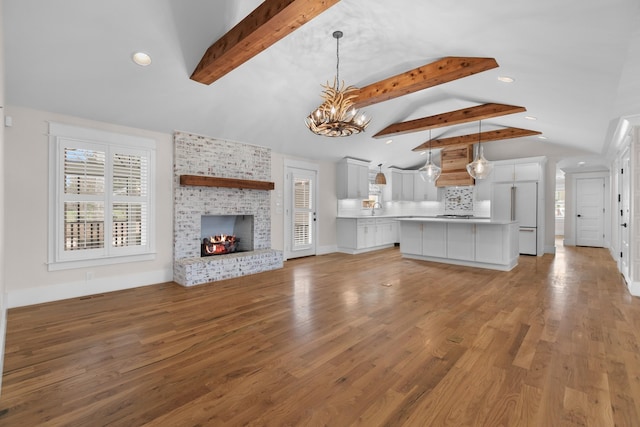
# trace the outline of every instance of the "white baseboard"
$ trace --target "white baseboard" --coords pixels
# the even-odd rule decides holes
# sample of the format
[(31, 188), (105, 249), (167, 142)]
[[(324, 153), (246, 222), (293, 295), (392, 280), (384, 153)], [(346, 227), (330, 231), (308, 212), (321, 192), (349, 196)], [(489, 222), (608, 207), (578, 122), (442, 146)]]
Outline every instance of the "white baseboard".
[(631, 295), (638, 297), (640, 297), (640, 282), (636, 281), (632, 282), (627, 282), (628, 289)]
[(95, 278), (90, 280), (65, 283), (36, 287), (25, 289), (11, 290), (7, 292), (7, 304), (8, 308), (12, 308), (91, 295), (108, 292), (133, 288), (172, 281), (173, 279), (173, 269), (166, 269), (122, 276), (111, 276), (103, 278)]
[(316, 255), (323, 255), (332, 253), (337, 252), (337, 246), (335, 245), (331, 245), (329, 246), (318, 246), (316, 249)]

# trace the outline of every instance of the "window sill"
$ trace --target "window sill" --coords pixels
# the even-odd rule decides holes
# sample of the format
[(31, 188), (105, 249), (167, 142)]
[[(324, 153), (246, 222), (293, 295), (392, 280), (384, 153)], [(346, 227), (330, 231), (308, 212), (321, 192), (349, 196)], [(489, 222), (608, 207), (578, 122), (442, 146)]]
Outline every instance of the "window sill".
[(109, 265), (133, 262), (146, 261), (155, 259), (157, 253), (149, 253), (137, 255), (110, 257), (105, 257), (96, 259), (92, 259), (68, 261), (52, 262), (47, 264), (48, 271), (55, 271), (72, 269), (89, 267)]

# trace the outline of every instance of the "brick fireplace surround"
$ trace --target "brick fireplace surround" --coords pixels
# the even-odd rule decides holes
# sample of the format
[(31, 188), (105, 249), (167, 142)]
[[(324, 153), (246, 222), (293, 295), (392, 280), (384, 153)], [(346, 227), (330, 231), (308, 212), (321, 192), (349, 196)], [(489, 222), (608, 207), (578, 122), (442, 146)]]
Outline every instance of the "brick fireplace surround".
[[(174, 137), (174, 281), (184, 286), (190, 286), (282, 268), (283, 264), (283, 255), (281, 251), (271, 249), (271, 231), (270, 192), (262, 190), (191, 186), (180, 186), (179, 175), (199, 175), (262, 181), (271, 181), (271, 151), (267, 148), (215, 139), (176, 131)], [(254, 215), (254, 251), (242, 252), (201, 258), (201, 215)]]

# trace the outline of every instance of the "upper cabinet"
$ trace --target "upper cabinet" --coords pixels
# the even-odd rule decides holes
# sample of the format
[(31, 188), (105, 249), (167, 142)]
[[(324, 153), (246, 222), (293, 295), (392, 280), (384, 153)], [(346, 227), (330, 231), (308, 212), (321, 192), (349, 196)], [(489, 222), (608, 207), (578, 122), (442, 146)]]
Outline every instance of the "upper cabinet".
[(439, 201), (439, 189), (433, 182), (429, 182), (427, 179), (423, 179), (418, 171), (414, 171), (414, 192), (413, 201)]
[(369, 162), (367, 161), (349, 158), (345, 158), (337, 163), (337, 199), (346, 199), (369, 198)]
[(498, 161), (494, 162), (494, 168), (492, 174), (492, 182), (507, 182), (530, 181), (537, 181), (541, 178), (544, 162), (542, 159), (537, 161), (528, 161), (524, 162), (514, 161)]

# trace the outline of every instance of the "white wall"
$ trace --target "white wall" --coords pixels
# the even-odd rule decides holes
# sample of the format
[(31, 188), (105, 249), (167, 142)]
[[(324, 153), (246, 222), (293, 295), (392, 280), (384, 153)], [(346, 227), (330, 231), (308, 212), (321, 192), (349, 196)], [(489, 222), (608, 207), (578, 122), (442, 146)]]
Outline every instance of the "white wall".
[[(173, 135), (120, 126), (36, 110), (10, 106), (5, 113), (13, 118), (13, 127), (6, 128), (4, 156), (12, 161), (6, 161), (4, 178), (8, 184), (3, 201), (11, 209), (2, 209), (0, 216), (4, 213), (7, 226), (3, 242), (9, 242), (10, 249), (2, 259), (6, 263), (5, 276), (8, 307), (15, 307), (171, 281), (173, 277), (173, 203), (172, 192), (173, 160)], [(47, 256), (48, 174), (48, 121), (53, 121), (114, 132), (153, 138), (157, 141), (156, 196), (156, 260), (150, 261), (49, 272), (46, 265)], [(335, 229), (337, 208), (336, 189), (336, 168), (333, 162), (315, 162), (319, 165), (318, 254), (333, 252), (336, 247)], [(284, 215), (277, 205), (279, 196), (284, 190), (284, 155), (272, 152), (272, 178), (276, 186), (271, 196), (272, 216), (272, 249), (284, 250)], [(91, 273), (92, 279), (87, 280), (87, 273)]]
[[(5, 147), (4, 140), (4, 119), (5, 115), (4, 90), (4, 72), (3, 33), (2, 22), (0, 19), (0, 118), (0, 393), (1, 391), (5, 343), (6, 331), (6, 316), (7, 304), (5, 280), (4, 256), (5, 252), (5, 200), (4, 191), (5, 185), (4, 154)], [(0, 0), (0, 16), (3, 16), (2, 12), (3, 6), (2, 0)]]
[[(157, 133), (23, 108), (8, 106), (5, 114), (12, 116), (14, 126), (5, 128), (5, 157), (11, 161), (5, 162), (5, 177), (7, 183), (4, 202), (8, 209), (3, 209), (7, 226), (4, 241), (10, 249), (5, 252), (5, 276), (9, 307), (14, 307), (170, 281), (173, 277), (172, 262), (173, 258), (172, 219), (173, 208), (172, 195), (173, 146), (171, 135)], [(149, 261), (48, 272), (47, 266), (48, 166), (48, 120), (114, 132), (146, 137), (156, 140), (157, 145), (156, 156), (157, 161), (156, 176), (156, 243), (157, 254), (155, 260)]]
[(544, 253), (555, 253), (555, 200), (556, 178), (556, 160), (547, 158), (546, 166), (543, 170), (545, 175), (544, 180)]

